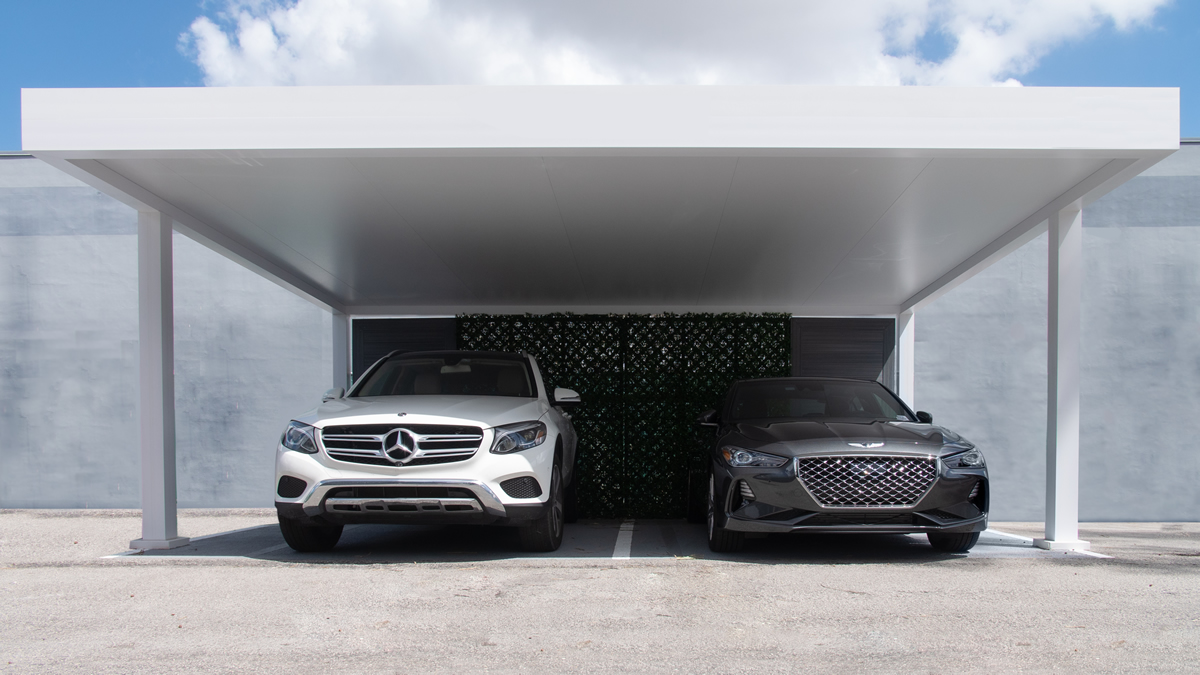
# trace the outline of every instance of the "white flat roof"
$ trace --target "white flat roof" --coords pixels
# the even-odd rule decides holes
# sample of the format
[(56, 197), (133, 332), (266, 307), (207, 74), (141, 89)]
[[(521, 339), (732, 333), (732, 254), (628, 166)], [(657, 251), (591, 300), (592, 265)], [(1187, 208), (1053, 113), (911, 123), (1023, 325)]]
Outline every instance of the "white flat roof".
[(921, 304), (1035, 235), (1051, 211), (1094, 199), (1178, 149), (1178, 89), (1087, 88), (633, 87), (482, 87), (478, 86), (22, 90), (23, 145), (27, 150), (136, 207), (163, 210), (186, 233), (325, 306), (356, 314), (423, 314), (468, 311), (647, 311), (770, 310), (806, 314), (887, 314)]

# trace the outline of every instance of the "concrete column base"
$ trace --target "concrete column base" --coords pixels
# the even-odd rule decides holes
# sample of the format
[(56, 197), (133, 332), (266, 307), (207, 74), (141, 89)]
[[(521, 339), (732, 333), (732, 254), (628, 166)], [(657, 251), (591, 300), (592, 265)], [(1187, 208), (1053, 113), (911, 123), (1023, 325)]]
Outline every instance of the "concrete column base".
[(135, 539), (130, 542), (130, 549), (145, 550), (164, 550), (173, 549), (186, 546), (190, 543), (190, 539), (186, 537), (177, 537), (164, 540), (142, 539)]
[(1090, 542), (1079, 540), (1052, 540), (1041, 538), (1035, 538), (1033, 541), (1035, 547), (1052, 551), (1067, 551), (1074, 550), (1081, 551), (1090, 549)]

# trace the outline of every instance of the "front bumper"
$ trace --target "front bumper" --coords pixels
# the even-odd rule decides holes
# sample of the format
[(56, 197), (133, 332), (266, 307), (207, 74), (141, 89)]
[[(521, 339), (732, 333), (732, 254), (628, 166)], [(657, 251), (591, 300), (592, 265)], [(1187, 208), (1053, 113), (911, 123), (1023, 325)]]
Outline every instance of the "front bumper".
[[(276, 508), (281, 517), (306, 520), (326, 524), (379, 523), (482, 524), (518, 524), (540, 517), (546, 507), (554, 457), (554, 443), (548, 442), (526, 451), (504, 455), (489, 453), (490, 439), (485, 437), (480, 449), (472, 457), (454, 462), (415, 466), (387, 466), (352, 463), (331, 458), (323, 447), (315, 454), (298, 453), (277, 445), (276, 464)], [(531, 496), (517, 492), (515, 497), (504, 489), (513, 480), (536, 480), (541, 494)]]
[(795, 461), (777, 469), (731, 467), (714, 460), (713, 473), (716, 484), (715, 525), (729, 530), (761, 533), (812, 532), (848, 533), (966, 533), (984, 531), (987, 526), (990, 493), (986, 468), (950, 469), (937, 460), (937, 477), (923, 495), (910, 505), (878, 507), (831, 507), (820, 504), (798, 476)]
[(440, 480), (398, 479), (383, 481), (375, 479), (334, 479), (318, 482), (298, 501), (276, 501), (276, 508), (281, 517), (331, 524), (378, 523), (408, 524), (413, 523), (443, 523), (506, 524), (532, 520), (541, 516), (546, 505), (503, 504), (493, 491), (483, 482), (470, 480)]

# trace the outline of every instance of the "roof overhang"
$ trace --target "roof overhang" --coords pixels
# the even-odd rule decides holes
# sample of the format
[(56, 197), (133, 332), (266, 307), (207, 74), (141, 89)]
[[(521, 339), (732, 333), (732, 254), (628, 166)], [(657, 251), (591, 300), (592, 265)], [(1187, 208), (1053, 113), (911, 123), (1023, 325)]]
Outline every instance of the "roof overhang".
[(884, 315), (920, 306), (1038, 234), (1051, 213), (1101, 196), (1179, 148), (1178, 89), (1064, 88), (632, 87), (437, 87), (37, 89), (22, 91), (23, 146), (34, 154), (136, 208), (169, 214), (181, 231), (327, 308), (360, 315), (538, 312), (781, 311), (801, 315)]

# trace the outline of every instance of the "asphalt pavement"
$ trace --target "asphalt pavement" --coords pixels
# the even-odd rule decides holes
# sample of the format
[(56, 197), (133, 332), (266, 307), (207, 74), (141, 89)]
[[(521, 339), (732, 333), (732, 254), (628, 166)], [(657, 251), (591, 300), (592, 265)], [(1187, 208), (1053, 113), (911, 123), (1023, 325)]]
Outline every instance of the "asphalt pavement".
[(562, 549), (550, 554), (521, 553), (513, 530), (481, 527), (351, 526), (330, 554), (296, 554), (283, 543), (271, 510), (182, 510), (179, 530), (193, 542), (173, 551), (130, 552), (126, 547), (140, 532), (137, 511), (0, 511), (0, 673), (335, 672), (341, 673), (586, 672), (718, 673), (763, 672), (1200, 672), (1200, 523), (1084, 524), (1081, 535), (1093, 543), (1090, 553), (1052, 553), (1031, 547), (1037, 523), (996, 523), (969, 555), (938, 554), (920, 536), (780, 536), (751, 540), (739, 555), (709, 553), (701, 527), (674, 520), (585, 521), (569, 526)]

